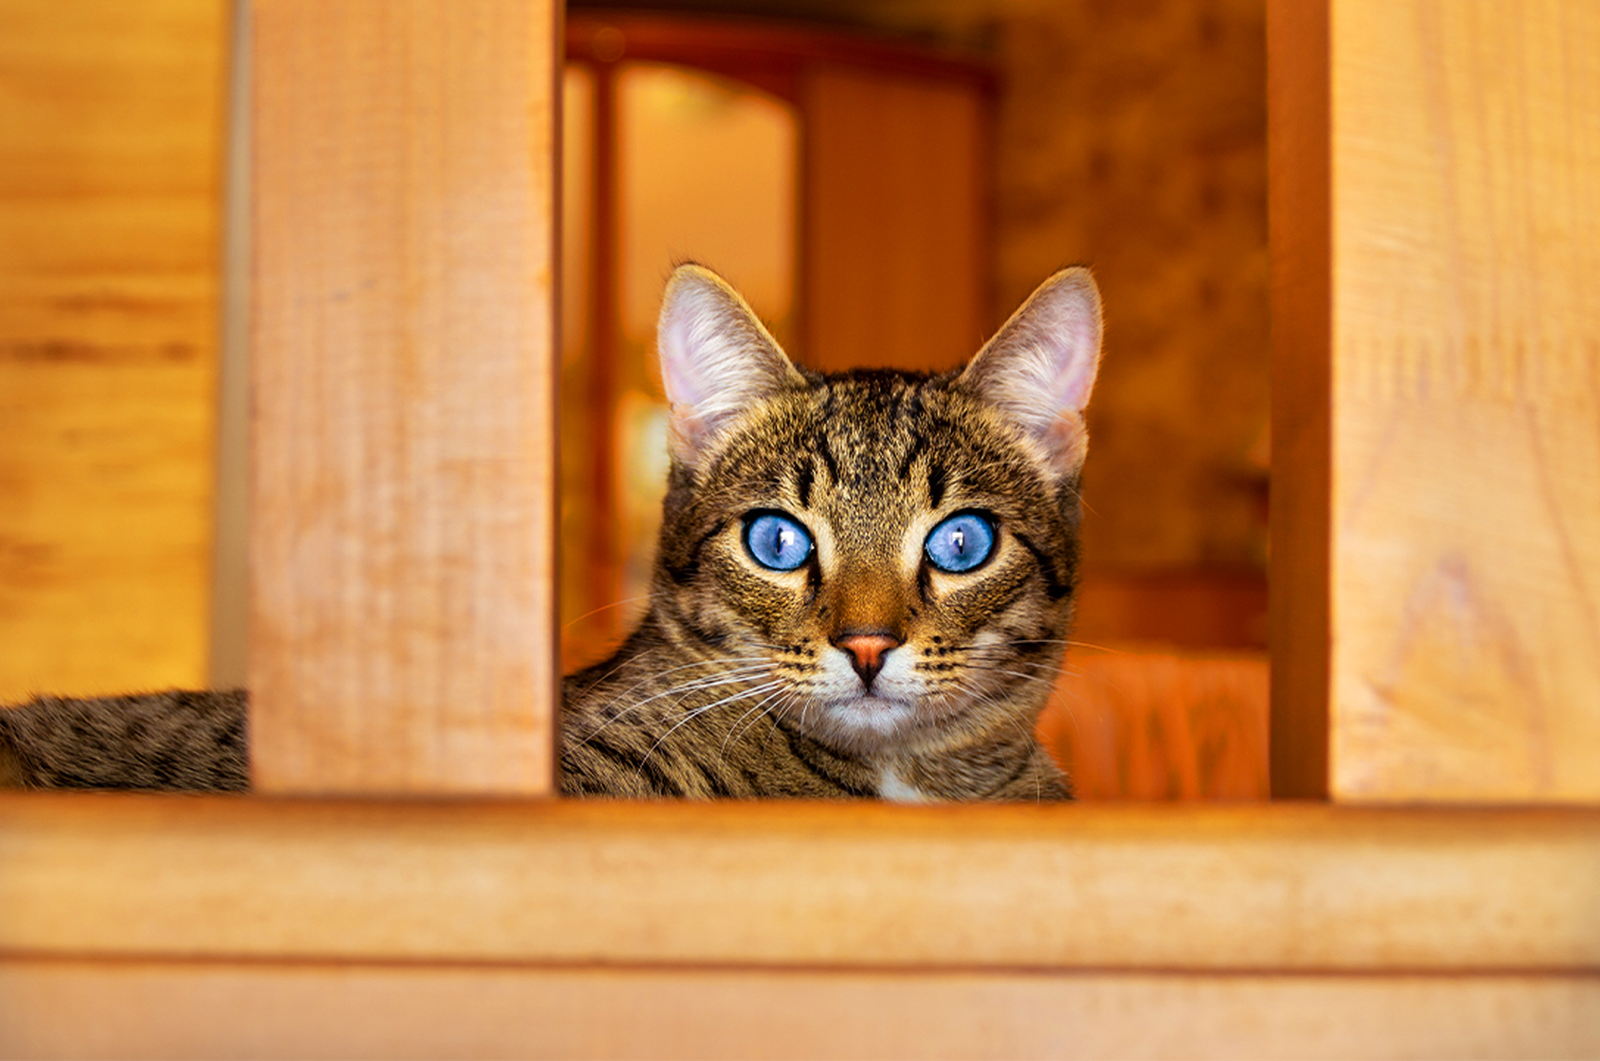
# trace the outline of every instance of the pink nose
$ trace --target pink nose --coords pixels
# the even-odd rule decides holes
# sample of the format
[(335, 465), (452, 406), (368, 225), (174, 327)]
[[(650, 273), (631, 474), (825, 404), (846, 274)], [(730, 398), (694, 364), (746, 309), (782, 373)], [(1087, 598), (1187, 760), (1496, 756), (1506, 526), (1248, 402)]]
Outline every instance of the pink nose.
[(875, 676), (880, 672), (884, 655), (901, 644), (899, 639), (880, 633), (859, 633), (841, 637), (832, 642), (839, 648), (849, 654), (854, 669), (866, 687), (870, 687)]

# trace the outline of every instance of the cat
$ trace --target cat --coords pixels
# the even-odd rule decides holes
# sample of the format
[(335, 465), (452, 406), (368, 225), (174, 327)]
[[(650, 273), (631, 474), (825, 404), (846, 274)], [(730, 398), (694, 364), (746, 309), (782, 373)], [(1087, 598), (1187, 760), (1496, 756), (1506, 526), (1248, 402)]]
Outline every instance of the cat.
[[(709, 269), (689, 263), (672, 272), (664, 296), (656, 343), (670, 415), (670, 470), (648, 612), (613, 657), (565, 678), (561, 722), (561, 792), (569, 796), (874, 798), (900, 802), (1067, 799), (1071, 786), (1033, 733), (1063, 656), (1079, 566), (1080, 475), (1088, 445), (1083, 414), (1099, 368), (1102, 326), (1099, 292), (1087, 268), (1068, 268), (1047, 279), (963, 369), (939, 375), (877, 370), (822, 375), (796, 367), (738, 293)], [(26, 786), (238, 790), (248, 787), (245, 695), (233, 693), (162, 693), (99, 700), (46, 698), (0, 713), (0, 782)]]

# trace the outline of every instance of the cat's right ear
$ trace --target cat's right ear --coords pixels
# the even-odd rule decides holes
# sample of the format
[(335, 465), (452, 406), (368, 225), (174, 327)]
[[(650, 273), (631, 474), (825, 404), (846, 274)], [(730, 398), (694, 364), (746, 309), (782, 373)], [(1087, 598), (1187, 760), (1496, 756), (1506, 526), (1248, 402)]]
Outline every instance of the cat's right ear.
[(716, 274), (701, 266), (687, 263), (676, 268), (667, 282), (656, 338), (664, 388), (671, 409), (669, 443), (674, 459), (692, 467), (724, 425), (755, 402), (789, 388), (803, 385), (805, 381), (742, 297)]

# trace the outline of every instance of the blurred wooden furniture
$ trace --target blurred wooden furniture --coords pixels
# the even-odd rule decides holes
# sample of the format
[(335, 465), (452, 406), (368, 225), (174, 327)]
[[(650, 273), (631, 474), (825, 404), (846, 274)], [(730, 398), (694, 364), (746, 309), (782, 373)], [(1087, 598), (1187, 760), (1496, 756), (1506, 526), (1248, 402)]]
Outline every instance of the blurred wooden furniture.
[(1178, 574), (1117, 577), (1090, 571), (1080, 587), (1074, 623), (1062, 673), (1038, 726), (1039, 736), (1071, 776), (1079, 799), (1266, 799), (1269, 795), (1269, 664), (1265, 647), (1267, 586), (1253, 575)]
[[(811, 368), (838, 370), (866, 365), (923, 369), (954, 367), (972, 354), (994, 324), (987, 301), (991, 267), (988, 232), (989, 187), (985, 162), (996, 76), (982, 59), (899, 42), (776, 22), (714, 20), (589, 11), (572, 15), (566, 27), (567, 60), (593, 70), (601, 83), (596, 97), (606, 98), (605, 81), (627, 62), (667, 63), (745, 83), (793, 106), (802, 136), (797, 208), (800, 313), (794, 329), (795, 352)], [(615, 134), (616, 113), (606, 115), (601, 104), (596, 141)], [(595, 185), (604, 189), (607, 178), (596, 172)], [(597, 215), (616, 206), (596, 202)]]
[(1269, 666), (1265, 653), (1234, 653), (1139, 649), (1110, 649), (1081, 646), (1069, 650), (1066, 668), (1038, 725), (1040, 739), (1070, 775), (1078, 799), (1213, 800), (1266, 800), (1269, 795), (1268, 762)]
[[(469, 756), (440, 756), (419, 785), (383, 764), (495, 728), (510, 742), (530, 738), (526, 720), (434, 710), (436, 689), (410, 690), (403, 724), (364, 717), (389, 697), (325, 704), (331, 721), (284, 709), (294, 690), (277, 689), (262, 704), (286, 734), (261, 752), (263, 777), (294, 777), (295, 791), (361, 791), (366, 799), (173, 799), (60, 796), (0, 798), (0, 1052), (16, 1054), (836, 1055), (868, 1053), (1115, 1055), (1591, 1055), (1600, 1051), (1600, 809), (1548, 806), (1579, 789), (1531, 786), (1521, 808), (1307, 806), (1141, 807), (643, 806), (418, 798), (470, 788), (527, 791), (501, 773), (480, 784)], [(1277, 129), (1276, 188), (1332, 188), (1276, 240), (1347, 227), (1377, 209), (1376, 182), (1492, 180), (1495, 230), (1528, 235), (1540, 188), (1571, 187), (1573, 237), (1593, 245), (1598, 78), (1600, 17), (1580, 5), (1279, 0), (1271, 9), (1277, 113), (1313, 125)], [(405, 276), (396, 310), (437, 305), (449, 271), (413, 268), (446, 249), (489, 274), (473, 320), (491, 335), (522, 335), (531, 299), (542, 336), (554, 329), (553, 276), (524, 257), (548, 247), (553, 217), (518, 209), (525, 231), (442, 226), (433, 165), (377, 166), (412, 131), (456, 115), (455, 84), (425, 76), (468, 55), (534, 111), (552, 115), (556, 13), (515, 0), (416, 0), (402, 7), (332, 9), (320, 0), (258, 0), (258, 39), (283, 52), (260, 65), (264, 79), (304, 76), (289, 59), (319, 49), (364, 61), (405, 41), (408, 71), (433, 90), (372, 102), (374, 123), (329, 138), (311, 121), (269, 173), (321, 172), (330, 188), (386, 196), (409, 246), (376, 239), (359, 275), (383, 292)], [(1400, 517), (1431, 493), (1448, 510), (1459, 474), (1484, 467), (1461, 417), (1477, 408), (1444, 354), (1401, 364), (1429, 370), (1428, 406), (1378, 404), (1390, 434), (1458, 423), (1457, 445), (1434, 450), (1402, 507), (1332, 494), (1331, 554), (1292, 551), (1274, 586), (1324, 630), (1279, 660), (1280, 689), (1301, 689), (1312, 711), (1293, 733), (1315, 763), (1325, 658), (1352, 659), (1365, 625), (1385, 631), (1393, 600), (1342, 590), (1350, 566), (1437, 548), (1445, 575), (1496, 543), (1514, 560), (1549, 532), (1491, 497), (1437, 538)], [(1278, 451), (1311, 490), (1360, 447), (1364, 397), (1335, 393), (1319, 348), (1343, 359), (1343, 331), (1369, 322), (1312, 237), (1285, 249), (1279, 291), (1311, 345), (1300, 371), (1305, 437)], [(317, 689), (392, 680), (397, 656), (449, 643), (416, 635), (412, 609), (350, 606), (416, 590), (398, 568), (327, 587), (314, 549), (303, 567), (288, 551), (260, 576), (334, 648), (393, 641), (380, 653), (318, 649)], [(1525, 278), (1505, 280), (1454, 240), (1402, 239), (1432, 213), (1382, 215), (1413, 268), (1385, 275), (1397, 300), (1411, 283), (1478, 276), (1560, 294), (1579, 282), (1561, 232)], [(418, 367), (471, 376), (471, 360), (436, 357), (448, 329), (416, 326), (396, 337), (396, 369), (371, 384), (351, 378), (363, 350), (329, 343), (313, 378), (376, 387), (373, 403), (401, 403)], [(1449, 671), (1397, 670), (1447, 725), (1398, 734), (1423, 763), (1473, 732), (1476, 691), (1437, 679)], [(349, 557), (392, 546), (383, 526), (339, 525), (337, 504), (312, 492), (260, 493), (286, 531), (317, 541), (332, 519)], [(462, 438), (453, 419), (420, 418), (413, 436), (372, 431), (364, 419), (314, 426), (379, 465)], [(1506, 615), (1490, 648), (1515, 646), (1529, 676), (1582, 667), (1591, 648), (1582, 622), (1532, 641)], [(1451, 64), (1467, 52), (1529, 81), (1564, 85), (1563, 106), (1524, 112)], [(501, 558), (493, 547), (426, 568), (424, 587), (491, 601)], [(1593, 439), (1575, 428), (1497, 455), (1534, 479), (1580, 465)], [(536, 540), (546, 514), (468, 492), (454, 517), (499, 542), (502, 516)], [(1586, 395), (1513, 387), (1517, 407), (1559, 426)], [(1346, 683), (1332, 681), (1335, 778), (1349, 778), (1369, 749), (1343, 737)], [(284, 303), (282, 328), (338, 319), (342, 286)], [(1351, 101), (1393, 85), (1390, 118), (1347, 140)], [(1473, 161), (1454, 151), (1521, 125), (1527, 153)], [(1587, 716), (1590, 689), (1565, 687), (1565, 699), (1525, 725)], [(311, 744), (352, 733), (353, 770), (286, 736)], [(1476, 616), (1475, 595), (1444, 593), (1424, 615)], [(534, 688), (525, 709), (548, 734), (556, 704), (551, 690)], [(1594, 357), (1575, 316), (1554, 360)], [(507, 455), (474, 451), (447, 465), (463, 481)], [(486, 687), (500, 677), (493, 653), (460, 657)], [(290, 344), (269, 344), (267, 372), (301, 368)], [(1436, 123), (1420, 144), (1406, 115), (1420, 106)], [(361, 66), (325, 91), (370, 90)], [(502, 144), (508, 171), (528, 165), (525, 143)], [(1410, 327), (1450, 329), (1458, 318), (1415, 315)], [(528, 356), (549, 371), (552, 346), (532, 337)], [(1296, 726), (1294, 701), (1279, 694), (1275, 722)], [(472, 416), (508, 411), (526, 395), (506, 394)], [(1382, 794), (1340, 779), (1334, 796)], [(553, 469), (547, 435), (525, 441)], [(546, 549), (535, 562), (548, 587), (554, 562)], [(1481, 798), (1506, 798), (1492, 773)], [(1585, 756), (1580, 738), (1550, 754)]]

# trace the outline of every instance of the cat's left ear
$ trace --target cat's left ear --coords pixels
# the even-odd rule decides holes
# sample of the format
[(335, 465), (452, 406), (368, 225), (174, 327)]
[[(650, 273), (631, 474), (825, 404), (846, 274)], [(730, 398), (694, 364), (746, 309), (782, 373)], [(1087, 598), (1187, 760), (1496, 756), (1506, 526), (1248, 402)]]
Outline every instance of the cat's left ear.
[(1061, 270), (1042, 283), (968, 365), (959, 381), (999, 408), (1043, 447), (1052, 464), (1064, 474), (1074, 474), (1081, 468), (1087, 451), (1087, 431), (1083, 416), (1093, 388), (1101, 354), (1102, 322), (1100, 296), (1089, 269), (1078, 267)]
[(711, 270), (694, 264), (678, 265), (667, 284), (658, 325), (657, 343), (664, 390), (671, 409), (669, 444), (674, 458), (692, 467), (723, 427), (753, 404), (786, 389), (802, 385), (806, 382), (742, 297)]

